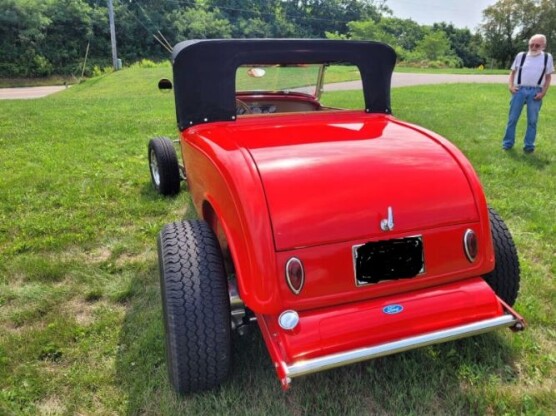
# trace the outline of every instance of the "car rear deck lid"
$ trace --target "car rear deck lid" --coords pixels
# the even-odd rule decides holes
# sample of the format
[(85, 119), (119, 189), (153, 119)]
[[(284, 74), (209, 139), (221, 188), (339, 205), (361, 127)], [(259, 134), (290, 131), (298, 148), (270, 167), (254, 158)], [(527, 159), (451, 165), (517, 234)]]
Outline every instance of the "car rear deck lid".
[[(267, 131), (265, 139), (272, 146), (252, 147), (250, 151), (259, 169), (268, 202), (276, 246), (278, 251), (339, 241), (373, 238), (386, 238), (393, 233), (417, 233), (421, 230), (478, 220), (474, 197), (466, 176), (457, 162), (445, 148), (425, 135), (394, 123), (387, 123), (383, 117), (375, 123), (366, 123), (359, 129), (337, 126), (339, 124), (294, 126), (283, 126), (272, 133)], [(254, 129), (243, 137), (243, 142), (248, 145), (250, 134), (258, 136)], [(391, 219), (392, 230), (382, 226)], [(288, 137), (288, 143), (278, 143)]]

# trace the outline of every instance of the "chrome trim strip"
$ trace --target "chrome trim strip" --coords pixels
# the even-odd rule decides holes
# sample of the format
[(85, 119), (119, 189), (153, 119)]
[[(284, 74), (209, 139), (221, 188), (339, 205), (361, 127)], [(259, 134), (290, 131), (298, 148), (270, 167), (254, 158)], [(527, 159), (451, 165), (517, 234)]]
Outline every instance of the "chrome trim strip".
[(458, 339), (491, 331), (498, 328), (511, 326), (519, 322), (517, 318), (509, 314), (495, 318), (489, 319), (444, 330), (437, 331), (422, 335), (412, 337), (371, 347), (357, 349), (349, 351), (297, 362), (291, 365), (286, 365), (286, 375), (291, 378), (305, 375), (342, 366), (406, 351), (416, 348)]

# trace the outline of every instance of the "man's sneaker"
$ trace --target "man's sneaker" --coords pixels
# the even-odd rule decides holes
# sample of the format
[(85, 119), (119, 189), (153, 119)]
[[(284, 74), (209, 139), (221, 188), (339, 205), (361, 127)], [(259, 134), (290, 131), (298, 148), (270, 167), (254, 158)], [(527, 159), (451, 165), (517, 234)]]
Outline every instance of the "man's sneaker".
[(524, 153), (529, 154), (533, 153), (534, 152), (534, 148), (525, 148), (523, 149)]

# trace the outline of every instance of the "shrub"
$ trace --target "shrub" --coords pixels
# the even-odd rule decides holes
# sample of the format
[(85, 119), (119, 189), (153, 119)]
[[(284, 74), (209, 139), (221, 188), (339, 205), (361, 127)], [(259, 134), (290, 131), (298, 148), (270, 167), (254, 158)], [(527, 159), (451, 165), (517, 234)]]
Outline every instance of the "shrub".
[(92, 77), (96, 77), (111, 73), (115, 70), (110, 66), (106, 67), (101, 67), (97, 65), (94, 65), (92, 69), (91, 74)]
[(135, 63), (131, 65), (131, 67), (146, 68), (170, 67), (170, 61), (155, 62), (151, 60), (147, 59), (142, 59), (142, 60)]

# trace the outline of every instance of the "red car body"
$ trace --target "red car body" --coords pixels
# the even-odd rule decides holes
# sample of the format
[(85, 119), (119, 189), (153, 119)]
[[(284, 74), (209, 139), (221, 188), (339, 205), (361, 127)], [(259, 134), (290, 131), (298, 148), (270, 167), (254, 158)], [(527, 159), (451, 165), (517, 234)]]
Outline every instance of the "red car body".
[[(484, 278), (495, 269), (495, 249), (492, 238), (491, 215), (479, 180), (469, 161), (453, 144), (431, 131), (396, 119), (389, 111), (389, 95), (383, 100), (387, 105), (384, 111), (326, 109), (305, 94), (260, 92), (234, 95), (249, 107), (252, 102), (305, 102), (314, 107), (314, 111), (292, 112), (264, 115), (223, 116), (190, 122), (181, 114), (186, 98), (176, 98), (180, 131), (180, 145), (188, 187), (197, 214), (213, 232), (234, 279), (229, 280), (231, 310), (249, 311), (256, 319), (283, 387), (287, 388), (294, 377), (372, 358), (504, 327), (523, 328), (523, 319), (503, 301)], [(286, 41), (208, 41), (176, 48), (174, 66), (176, 95), (180, 94), (180, 52), (189, 48), (202, 49), (220, 42), (219, 47), (240, 50), (260, 47), (271, 48)], [(386, 60), (381, 90), (389, 90), (393, 54), (388, 47), (370, 42), (345, 42), (369, 45), (380, 50), (376, 59)], [(318, 48), (338, 47), (334, 41), (289, 41), (286, 49)], [(291, 258), (302, 265), (301, 285), (292, 287), (288, 269)], [(282, 54), (263, 59), (255, 52), (254, 64), (283, 63)], [(385, 267), (375, 282), (368, 281), (364, 270)], [(475, 236), (476, 251), (471, 259), (465, 238), (469, 232)], [(309, 62), (329, 62), (328, 57), (310, 56)]]

